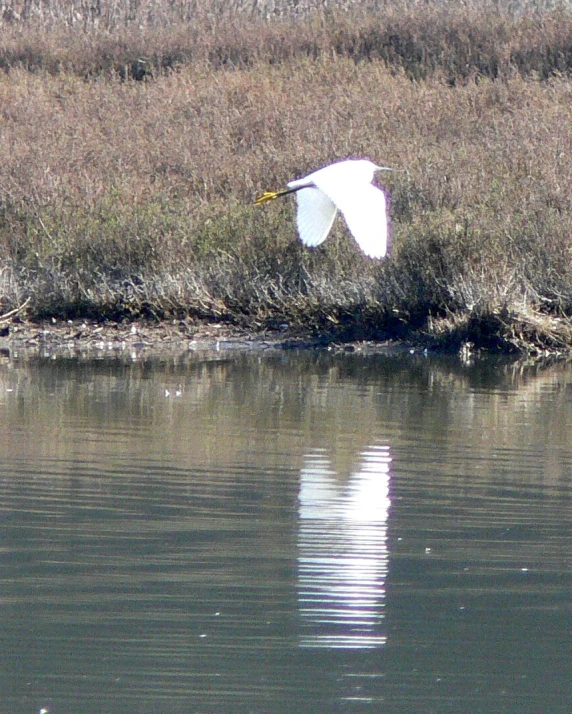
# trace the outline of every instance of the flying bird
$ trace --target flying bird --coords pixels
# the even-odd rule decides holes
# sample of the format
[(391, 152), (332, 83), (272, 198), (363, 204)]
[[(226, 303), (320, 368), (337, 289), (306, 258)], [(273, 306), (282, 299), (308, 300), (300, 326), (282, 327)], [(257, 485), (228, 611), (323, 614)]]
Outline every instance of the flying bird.
[(377, 171), (388, 171), (393, 169), (376, 165), (370, 161), (363, 159), (353, 159), (338, 162), (327, 166), (303, 178), (288, 182), (287, 188), (276, 191), (266, 191), (254, 201), (258, 205), (281, 196), (296, 192), (297, 202), (297, 227), (302, 244), (309, 246), (316, 246), (322, 243), (328, 236), (338, 211), (342, 213), (351, 233), (364, 253), (371, 258), (381, 258), (386, 255), (388, 243), (388, 226), (385, 193), (371, 183)]

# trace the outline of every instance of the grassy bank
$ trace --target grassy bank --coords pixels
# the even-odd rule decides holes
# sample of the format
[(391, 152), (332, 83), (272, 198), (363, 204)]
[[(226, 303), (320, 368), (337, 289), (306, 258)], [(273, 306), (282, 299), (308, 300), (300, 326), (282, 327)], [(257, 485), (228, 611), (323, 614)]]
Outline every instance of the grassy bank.
[[(259, 4), (197, 3), (99, 6), (99, 15), (72, 0), (60, 3), (13, 3), (11, 17), (4, 12), (0, 49), (0, 311), (5, 312), (30, 299), (26, 309), (32, 317), (162, 318), (185, 317), (228, 321), (258, 329), (287, 325), (326, 332), (340, 339), (428, 336), (442, 345), (458, 346), (468, 341), (493, 349), (558, 350), (572, 346), (572, 167), (572, 12), (561, 9), (500, 12), (489, 2), (459, 9), (452, 3), (417, 5), (403, 1), (348, 3), (346, 11), (337, 13), (310, 6), (294, 18), (277, 2), (272, 12)], [(390, 257), (377, 263), (361, 256), (340, 221), (331, 239), (311, 252), (295, 239), (293, 200), (253, 207), (254, 196), (336, 159), (363, 155), (398, 169), (382, 178), (390, 194), (393, 248)]]

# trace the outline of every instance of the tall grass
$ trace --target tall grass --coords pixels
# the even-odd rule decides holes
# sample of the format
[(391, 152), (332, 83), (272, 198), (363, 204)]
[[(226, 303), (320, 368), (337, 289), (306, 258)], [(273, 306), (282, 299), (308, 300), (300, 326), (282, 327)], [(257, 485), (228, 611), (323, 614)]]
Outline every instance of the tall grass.
[[(571, 122), (572, 14), (565, 8), (500, 7), (495, 4), (418, 3), (396, 0), (344, 3), (334, 12), (316, 3), (298, 3), (295, 17), (285, 2), (128, 3), (28, 2), (4, 4), (0, 55), (0, 260), (0, 304), (4, 312), (29, 298), (33, 316), (155, 317), (180, 316), (228, 320), (264, 329), (282, 324), (318, 329), (345, 338), (409, 335), (413, 329), (454, 345), (466, 341), (507, 349), (562, 349), (572, 342)], [(340, 224), (325, 245), (311, 252), (296, 241), (292, 201), (254, 208), (255, 194), (335, 160), (364, 155), (397, 169), (384, 179), (391, 198), (393, 252), (381, 263), (364, 258)]]
[(67, 72), (91, 78), (110, 74), (137, 79), (156, 77), (192, 62), (207, 61), (212, 67), (243, 68), (261, 62), (275, 65), (305, 57), (314, 59), (336, 55), (359, 61), (378, 60), (413, 79), (423, 79), (438, 72), (452, 84), (477, 75), (495, 78), (514, 72), (544, 78), (570, 72), (572, 61), (570, 34), (572, 23), (569, 3), (527, 0), (516, 3), (481, 0), (460, 4), (455, 0), (431, 0), (421, 4), (412, 0), (340, 0), (329, 5), (321, 0), (294, 2), (290, 0), (192, 0), (176, 3), (148, 0), (87, 3), (83, 0), (4, 0), (0, 7), (2, 31), (0, 38), (0, 69), (23, 67), (29, 71)]

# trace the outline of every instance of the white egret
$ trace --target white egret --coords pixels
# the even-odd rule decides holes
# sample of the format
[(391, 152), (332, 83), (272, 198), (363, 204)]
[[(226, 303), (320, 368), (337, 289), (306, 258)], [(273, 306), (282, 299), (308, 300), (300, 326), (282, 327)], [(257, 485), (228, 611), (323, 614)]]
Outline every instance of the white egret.
[(378, 166), (368, 160), (344, 160), (325, 167), (303, 178), (292, 181), (287, 184), (288, 188), (266, 192), (256, 199), (255, 203), (259, 204), (292, 193), (296, 193), (297, 201), (297, 228), (302, 243), (308, 246), (317, 246), (327, 238), (338, 211), (342, 213), (351, 233), (364, 253), (372, 258), (382, 258), (387, 254), (388, 228), (386, 209), (385, 193), (371, 183), (377, 171), (393, 170), (387, 167)]

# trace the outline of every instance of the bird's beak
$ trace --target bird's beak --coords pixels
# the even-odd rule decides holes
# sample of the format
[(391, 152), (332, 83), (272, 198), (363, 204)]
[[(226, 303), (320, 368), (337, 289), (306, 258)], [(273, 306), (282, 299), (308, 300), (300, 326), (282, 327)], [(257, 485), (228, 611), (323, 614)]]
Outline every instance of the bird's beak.
[(395, 169), (388, 167), (376, 166), (375, 169), (375, 171), (392, 171)]

